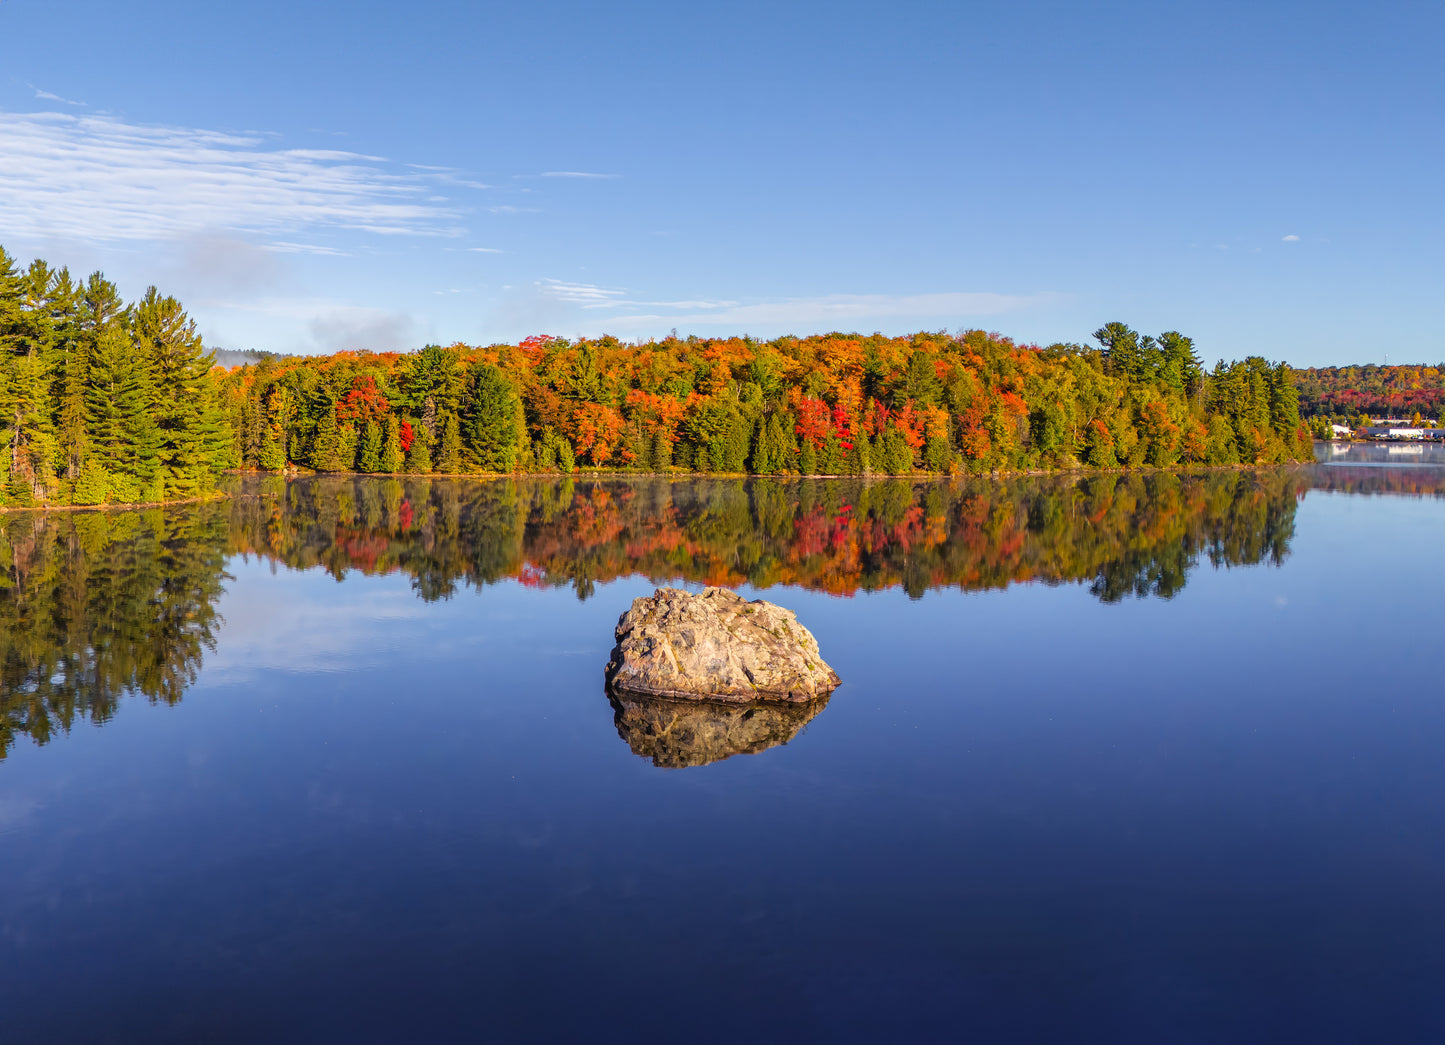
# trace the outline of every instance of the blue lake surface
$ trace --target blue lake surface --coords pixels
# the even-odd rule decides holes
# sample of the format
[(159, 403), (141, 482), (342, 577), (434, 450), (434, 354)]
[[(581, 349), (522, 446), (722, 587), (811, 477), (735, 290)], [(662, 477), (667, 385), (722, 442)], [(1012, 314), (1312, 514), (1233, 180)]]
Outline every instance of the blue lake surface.
[[(1321, 465), (1275, 472), (962, 483), (623, 481), (495, 483), (245, 479), (226, 503), (143, 513), (4, 516), (0, 795), (0, 1041), (15, 1042), (773, 1041), (1440, 1041), (1445, 1034), (1445, 690), (1440, 669), (1445, 470), (1433, 447), (1402, 462), (1384, 446), (1324, 447)], [(845, 683), (810, 720), (752, 733), (724, 717), (709, 743), (668, 745), (608, 700), (602, 677), (618, 614), (662, 582), (728, 584), (795, 609)]]

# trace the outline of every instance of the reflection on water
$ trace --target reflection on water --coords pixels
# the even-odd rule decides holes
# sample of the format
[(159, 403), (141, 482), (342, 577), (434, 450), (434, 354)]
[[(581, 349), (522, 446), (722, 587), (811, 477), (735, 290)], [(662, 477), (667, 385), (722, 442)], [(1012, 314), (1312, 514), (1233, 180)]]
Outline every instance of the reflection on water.
[(1445, 497), (1445, 446), (1421, 443), (1316, 443), (1317, 465), (1309, 470), (1311, 489), (1360, 494), (1400, 494), (1430, 497)]
[(666, 699), (613, 691), (608, 694), (613, 706), (617, 731), (635, 754), (650, 759), (657, 767), (676, 768), (704, 765), (744, 753), (755, 753), (789, 741), (828, 704), (827, 696), (802, 704), (759, 703), (750, 705), (730, 705), (707, 701)]
[(457, 482), (328, 478), (247, 483), (232, 503), (230, 550), (263, 556), (292, 568), (323, 567), (340, 579), (350, 571), (408, 574), (422, 599), (447, 598), (459, 588), (514, 578), (529, 586), (569, 587), (586, 599), (598, 584), (629, 576), (732, 587), (790, 585), (842, 595), (901, 586), (914, 598), (933, 588), (996, 589), (1021, 581), (1084, 582), (1105, 602), (1133, 595), (1172, 596), (1202, 556), (1217, 566), (1281, 562), (1287, 551), (1297, 499), (1307, 486), (1303, 470), (1185, 474), (1163, 473), (936, 483), (848, 480), (642, 480)]
[[(204, 651), (215, 647), (226, 558), (242, 553), (293, 569), (321, 568), (342, 580), (350, 573), (407, 575), (421, 600), (448, 599), (460, 589), (513, 579), (527, 586), (569, 588), (585, 600), (598, 584), (627, 576), (728, 586), (792, 585), (840, 595), (900, 586), (913, 598), (940, 586), (976, 590), (1022, 582), (1081, 583), (1105, 603), (1131, 596), (1173, 597), (1203, 559), (1215, 566), (1279, 564), (1288, 553), (1298, 498), (1322, 474), (1328, 489), (1346, 472), (1321, 468), (1179, 474), (1159, 473), (952, 482), (768, 480), (441, 481), (329, 477), (288, 481), (275, 477), (239, 479), (228, 501), (117, 513), (15, 513), (0, 517), (0, 757), (18, 733), (42, 742), (80, 719), (105, 722), (123, 692), (174, 703), (197, 674)], [(666, 764), (691, 764), (781, 741), (802, 725), (775, 715), (765, 721), (699, 720), (682, 731), (658, 732), (656, 715), (640, 708), (619, 710), (618, 726), (631, 745)]]
[(204, 650), (215, 650), (216, 602), (222, 592), (230, 508), (223, 503), (117, 513), (22, 513), (0, 516), (0, 758), (7, 752), (16, 733), (27, 734), (43, 745), (56, 730), (68, 731), (77, 719), (101, 723), (110, 718), (122, 693), (143, 694), (153, 701), (177, 702), (200, 670)]

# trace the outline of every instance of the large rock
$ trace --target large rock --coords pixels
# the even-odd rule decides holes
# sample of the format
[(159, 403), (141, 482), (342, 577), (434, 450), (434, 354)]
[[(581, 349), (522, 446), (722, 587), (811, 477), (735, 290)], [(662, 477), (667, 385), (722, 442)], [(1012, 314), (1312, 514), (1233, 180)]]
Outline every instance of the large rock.
[(752, 754), (789, 741), (828, 704), (828, 696), (804, 703), (757, 703), (745, 705), (724, 703), (712, 700), (676, 699), (615, 691), (609, 697), (615, 712), (614, 723), (620, 736), (636, 755), (651, 759), (655, 766), (666, 768), (700, 766), (741, 754)]
[(816, 640), (792, 612), (762, 600), (749, 602), (730, 590), (711, 587), (696, 595), (674, 588), (660, 588), (651, 597), (638, 597), (615, 629), (617, 644), (607, 669), (608, 684), (615, 690), (648, 695), (738, 703), (765, 701), (804, 703), (826, 695), (841, 683), (835, 672), (822, 660)]

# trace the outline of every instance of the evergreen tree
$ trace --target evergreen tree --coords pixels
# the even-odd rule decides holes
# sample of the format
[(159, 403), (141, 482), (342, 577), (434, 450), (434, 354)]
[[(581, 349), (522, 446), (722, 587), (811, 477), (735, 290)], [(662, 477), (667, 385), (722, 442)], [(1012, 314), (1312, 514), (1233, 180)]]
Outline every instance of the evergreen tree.
[(160, 466), (161, 436), (152, 416), (155, 394), (150, 363), (121, 324), (113, 322), (96, 335), (86, 389), (86, 419), (89, 442), (114, 481), (128, 479), (148, 489)]
[(380, 471), (388, 473), (396, 473), (402, 471), (403, 459), (403, 453), (400, 442), (400, 428), (398, 420), (394, 414), (388, 416), (386, 423), (384, 444), (380, 460)]
[(727, 473), (746, 472), (748, 454), (752, 441), (753, 423), (735, 406), (729, 413), (724, 426), (714, 436), (708, 447), (712, 471)]
[(367, 421), (362, 429), (356, 467), (358, 471), (366, 473), (376, 473), (382, 471), (382, 462), (385, 445), (385, 432), (382, 426), (375, 421)]
[(287, 460), (283, 444), (283, 439), (274, 426), (267, 426), (264, 431), (256, 459), (259, 468), (268, 471), (281, 471), (285, 469)]
[(1163, 354), (1162, 379), (1170, 388), (1188, 398), (1193, 398), (1202, 385), (1204, 376), (1201, 362), (1194, 350), (1192, 339), (1176, 331), (1170, 331), (1160, 335), (1158, 342)]
[(342, 453), (341, 429), (337, 422), (334, 403), (328, 398), (324, 398), (317, 415), (316, 426), (309, 460), (311, 467), (317, 471), (328, 472), (336, 472), (348, 470), (351, 462), (345, 460)]
[(1137, 332), (1120, 322), (1109, 322), (1093, 333), (1093, 337), (1102, 344), (1110, 373), (1131, 380), (1136, 380), (1142, 375), (1144, 360)]
[(460, 355), (454, 350), (435, 345), (427, 345), (408, 359), (399, 381), (399, 393), (395, 398), (398, 405), (409, 408), (421, 417), (422, 423), (433, 443), (438, 439), (438, 418), (446, 413), (458, 411), (464, 382), (460, 367)]
[(520, 444), (521, 431), (517, 421), (521, 402), (513, 385), (497, 367), (483, 363), (469, 367), (468, 403), (462, 433), (464, 444), (483, 469), (506, 472), (513, 470)]
[(425, 427), (418, 426), (415, 431), (413, 441), (406, 454), (404, 465), (406, 472), (416, 474), (424, 474), (432, 472), (432, 461), (429, 446), (429, 439)]
[(1300, 426), (1299, 397), (1290, 368), (1285, 363), (1279, 363), (1270, 368), (1268, 382), (1272, 428), (1282, 438), (1292, 443)]
[(881, 468), (891, 475), (902, 475), (910, 473), (913, 469), (912, 452), (902, 432), (890, 422), (880, 438), (879, 455)]
[(937, 376), (933, 354), (916, 349), (910, 356), (908, 366), (892, 395), (892, 404), (895, 409), (900, 409), (910, 400), (919, 406), (934, 406), (942, 396), (942, 382)]
[(667, 473), (672, 467), (672, 440), (664, 429), (660, 428), (653, 434), (652, 447), (652, 468), (659, 473)]
[(462, 471), (460, 428), (457, 416), (453, 413), (448, 413), (443, 416), (441, 442), (436, 464), (436, 471), (445, 474), (456, 474)]
[(111, 480), (106, 470), (97, 459), (91, 458), (82, 466), (80, 474), (75, 483), (72, 500), (76, 505), (99, 505), (105, 503), (110, 492)]
[(799, 467), (801, 474), (806, 476), (818, 474), (818, 456), (816, 448), (810, 439), (803, 438), (799, 454)]
[(216, 358), (205, 350), (195, 326), (174, 297), (162, 297), (152, 285), (134, 310), (133, 335), (143, 351), (149, 354), (155, 378), (160, 472), (166, 495), (189, 497), (211, 490), (219, 473), (224, 447), (229, 441), (226, 421), (215, 400), (215, 386), (208, 376)]
[(935, 431), (928, 436), (923, 449), (923, 456), (924, 466), (929, 470), (935, 472), (942, 472), (947, 470), (951, 459), (951, 450), (947, 439)]
[(760, 425), (751, 463), (751, 470), (757, 474), (781, 474), (795, 468), (796, 448), (781, 411), (775, 410)]
[(360, 432), (352, 425), (339, 425), (337, 432), (337, 445), (336, 458), (338, 466), (336, 470), (341, 471), (352, 471), (357, 469), (358, 445), (360, 441)]
[(568, 440), (549, 426), (542, 431), (542, 450), (539, 456), (549, 467), (565, 474), (571, 474), (575, 469), (574, 451)]

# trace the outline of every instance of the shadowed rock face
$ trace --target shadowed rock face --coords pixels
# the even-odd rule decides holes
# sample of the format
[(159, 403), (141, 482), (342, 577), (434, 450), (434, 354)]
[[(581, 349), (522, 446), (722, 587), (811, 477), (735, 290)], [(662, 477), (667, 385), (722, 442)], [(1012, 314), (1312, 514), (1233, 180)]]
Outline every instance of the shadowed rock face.
[(610, 688), (637, 694), (736, 703), (763, 701), (806, 703), (828, 694), (841, 682), (835, 672), (822, 660), (816, 640), (792, 612), (762, 600), (748, 601), (726, 589), (711, 587), (696, 595), (675, 588), (659, 588), (651, 597), (638, 597), (619, 621), (615, 634), (617, 643), (606, 671)]
[(660, 768), (679, 768), (709, 764), (740, 754), (756, 753), (789, 741), (829, 703), (827, 695), (805, 703), (759, 703), (740, 705), (693, 699), (681, 700), (614, 691), (609, 694), (614, 711), (617, 731), (635, 754), (649, 759)]

